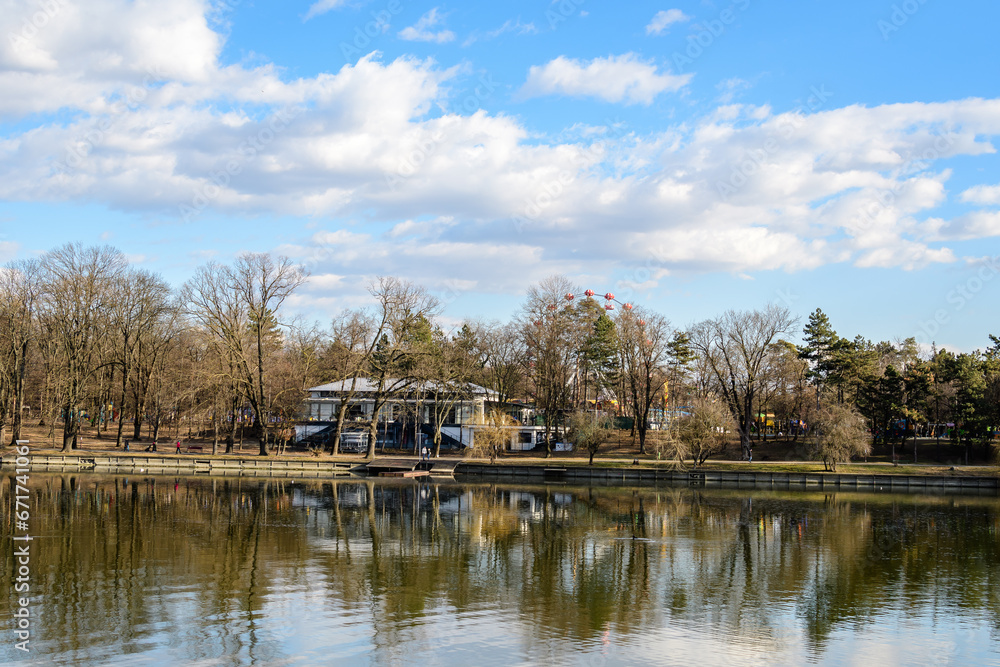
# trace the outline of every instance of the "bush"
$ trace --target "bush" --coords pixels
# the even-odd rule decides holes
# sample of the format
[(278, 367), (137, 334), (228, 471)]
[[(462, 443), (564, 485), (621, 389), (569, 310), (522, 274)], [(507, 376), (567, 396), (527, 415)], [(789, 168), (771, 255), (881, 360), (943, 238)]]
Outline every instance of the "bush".
[(693, 404), (691, 414), (678, 420), (676, 427), (676, 438), (674, 442), (674, 454), (680, 462), (690, 458), (696, 466), (701, 465), (710, 457), (724, 453), (728, 447), (735, 423), (726, 405), (720, 400), (701, 399)]
[(607, 417), (599, 417), (593, 413), (581, 412), (574, 412), (569, 417), (568, 423), (569, 427), (567, 438), (573, 444), (576, 449), (587, 451), (589, 455), (589, 464), (592, 465), (594, 457), (598, 452), (601, 444), (607, 439), (610, 433), (611, 423)]
[(823, 460), (825, 469), (829, 471), (835, 471), (837, 462), (849, 462), (852, 456), (868, 455), (871, 450), (870, 437), (863, 417), (851, 405), (829, 402), (821, 405), (818, 411), (814, 414), (810, 428), (814, 438), (812, 445), (813, 456)]
[(517, 425), (517, 421), (507, 414), (499, 410), (493, 409), (482, 422), (483, 427), (475, 430), (472, 446), (469, 453), (475, 456), (481, 457), (485, 456), (489, 458), (491, 465), (504, 450), (511, 437), (512, 431), (510, 427)]

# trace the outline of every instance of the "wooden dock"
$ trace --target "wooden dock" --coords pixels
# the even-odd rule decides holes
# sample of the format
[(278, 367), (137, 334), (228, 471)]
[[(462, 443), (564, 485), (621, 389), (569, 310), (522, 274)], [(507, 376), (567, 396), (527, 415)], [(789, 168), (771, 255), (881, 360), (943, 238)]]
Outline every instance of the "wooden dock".
[(457, 466), (462, 463), (462, 459), (440, 459), (431, 461), (430, 474), (434, 476), (448, 476), (453, 477)]
[[(367, 474), (374, 476), (389, 476), (388, 473), (400, 473), (413, 472), (418, 470), (418, 468), (422, 468), (420, 458), (412, 457), (414, 458), (391, 458), (377, 459), (368, 463), (365, 467)], [(391, 476), (403, 476), (395, 474)]]
[(415, 458), (388, 458), (375, 460), (365, 466), (368, 475), (383, 477), (421, 477), (427, 475), (445, 477), (453, 477), (457, 466), (462, 463), (462, 459), (433, 459), (426, 461)]

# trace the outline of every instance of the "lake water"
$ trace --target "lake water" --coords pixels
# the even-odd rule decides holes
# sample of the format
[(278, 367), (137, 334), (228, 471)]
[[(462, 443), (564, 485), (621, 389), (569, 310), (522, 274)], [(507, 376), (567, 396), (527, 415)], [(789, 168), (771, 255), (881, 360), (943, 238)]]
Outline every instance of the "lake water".
[[(622, 488), (363, 480), (289, 482), (245, 479), (33, 474), (30, 482), (29, 653), (15, 649), (16, 572), (11, 537), (21, 534), (8, 510), (4, 533), (1, 610), (6, 626), (0, 661), (42, 665), (549, 665), (681, 664), (722, 665), (1000, 665), (1000, 501), (997, 497), (787, 492), (674, 488)], [(6, 508), (14, 507), (12, 476), (0, 488)]]

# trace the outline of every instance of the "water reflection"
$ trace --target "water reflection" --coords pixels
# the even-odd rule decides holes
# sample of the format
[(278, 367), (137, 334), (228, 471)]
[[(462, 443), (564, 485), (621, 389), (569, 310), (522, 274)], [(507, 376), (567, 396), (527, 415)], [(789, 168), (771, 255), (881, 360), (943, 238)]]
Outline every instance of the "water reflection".
[[(37, 664), (173, 664), (204, 661), (213, 664), (455, 664), (700, 662), (706, 664), (847, 663), (860, 656), (887, 664), (1000, 663), (1000, 504), (997, 499), (678, 489), (633, 489), (351, 480), (333, 482), (35, 474), (31, 486), (31, 578), (34, 631), (29, 658)], [(9, 619), (16, 605), (11, 549), (2, 556), (3, 613)], [(9, 640), (0, 651), (4, 662), (23, 657)], [(0, 488), (6, 506), (12, 507), (12, 480)], [(9, 516), (2, 529), (8, 545), (14, 521)]]

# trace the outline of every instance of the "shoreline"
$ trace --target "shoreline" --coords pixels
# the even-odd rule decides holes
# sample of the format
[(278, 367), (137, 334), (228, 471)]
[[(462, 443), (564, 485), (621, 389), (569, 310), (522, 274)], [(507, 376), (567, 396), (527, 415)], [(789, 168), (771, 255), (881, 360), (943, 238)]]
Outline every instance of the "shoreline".
[[(592, 466), (580, 459), (508, 459), (490, 463), (484, 459), (443, 457), (431, 460), (430, 475), (435, 476), (435, 463), (444, 475), (487, 480), (524, 481), (555, 483), (580, 482), (629, 485), (684, 484), (691, 486), (738, 486), (827, 489), (882, 488), (945, 491), (964, 489), (1000, 493), (1000, 469), (982, 466), (956, 467), (903, 465), (876, 463), (841, 464), (836, 472), (822, 471), (822, 464), (807, 462), (718, 463), (685, 469), (663, 462), (645, 460), (636, 465), (626, 459), (597, 460)], [(175, 474), (331, 478), (349, 475), (368, 476), (366, 466), (371, 463), (403, 469), (419, 458), (381, 456), (369, 461), (361, 457), (248, 456), (235, 454), (166, 454), (139, 452), (118, 453), (78, 451), (66, 453), (31, 453), (29, 467), (34, 472), (87, 472), (109, 474)], [(6, 451), (0, 458), (0, 471), (13, 470), (15, 457)]]

